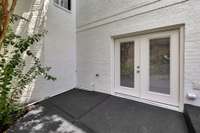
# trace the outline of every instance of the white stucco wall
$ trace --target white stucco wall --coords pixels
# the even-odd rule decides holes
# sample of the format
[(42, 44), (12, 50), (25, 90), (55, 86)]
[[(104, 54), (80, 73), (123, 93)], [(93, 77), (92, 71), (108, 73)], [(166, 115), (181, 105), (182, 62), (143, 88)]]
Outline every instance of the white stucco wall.
[[(126, 0), (126, 3), (122, 0), (78, 0), (77, 5), (77, 52), (78, 87), (81, 88), (98, 91), (111, 94), (112, 84), (113, 82), (112, 75), (113, 41), (111, 36), (116, 35), (131, 33), (162, 27), (179, 24), (185, 24), (185, 37), (184, 44), (185, 42), (184, 59), (185, 64), (184, 73), (184, 88), (180, 88), (185, 91), (184, 102), (200, 106), (200, 91), (193, 89), (192, 82), (195, 81), (200, 81), (200, 15), (199, 17), (200, 10), (199, 6), (200, 2), (199, 0), (159, 0), (141, 7), (139, 8), (130, 8), (136, 6), (130, 0)], [(194, 101), (189, 100), (186, 98), (186, 94), (191, 91), (197, 93), (198, 99)], [(96, 78), (95, 74), (100, 74), (100, 78)], [(112, 5), (112, 11), (108, 8)]]
[(71, 89), (75, 87), (76, 85), (76, 21), (76, 15), (75, 0), (72, 0), (72, 11), (70, 12), (65, 11), (57, 7), (53, 4), (53, 0), (50, 0), (50, 2), (47, 17), (47, 28), (46, 28), (48, 32), (45, 38), (43, 51), (42, 56), (42, 62), (47, 65), (52, 67), (51, 74), (55, 76), (57, 79), (55, 82), (43, 80), (42, 79), (38, 80), (32, 94), (31, 101), (35, 101), (40, 100), (44, 98), (56, 95)]

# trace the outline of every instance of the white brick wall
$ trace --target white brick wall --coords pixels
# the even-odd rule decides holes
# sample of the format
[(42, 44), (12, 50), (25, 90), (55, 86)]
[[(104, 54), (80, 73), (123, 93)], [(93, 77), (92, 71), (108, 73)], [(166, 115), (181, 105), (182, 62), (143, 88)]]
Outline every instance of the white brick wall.
[[(53, 96), (71, 89), (76, 86), (76, 6), (76, 1), (72, 0), (72, 11), (70, 12), (65, 11), (53, 5), (53, 0), (44, 0), (49, 3), (47, 15), (46, 13), (36, 12), (40, 9), (37, 8), (43, 5), (38, 3), (42, 0), (18, 0), (16, 14), (20, 15), (29, 13), (33, 10), (37, 17), (44, 17), (46, 18), (39, 19), (34, 16), (29, 18), (33, 24), (31, 26), (25, 23), (25, 27), (22, 23), (18, 30), (19, 33), (25, 33), (26, 28), (33, 29), (29, 31), (30, 34), (36, 30), (42, 30), (44, 27), (48, 32), (44, 39), (41, 42), (43, 47), (35, 48), (34, 47), (34, 52), (42, 51), (41, 60), (45, 65), (52, 67), (51, 74), (57, 78), (56, 82), (48, 81), (41, 79), (37, 80), (36, 83), (32, 84), (24, 93), (23, 101), (30, 100), (29, 102), (33, 102), (44, 99), (44, 98)], [(42, 26), (40, 29), (38, 26), (44, 24), (45, 22), (46, 27)], [(37, 21), (37, 24), (33, 23)], [(19, 29), (23, 28), (23, 30)], [(47, 22), (46, 20), (47, 17)]]
[(47, 19), (47, 24), (46, 28), (48, 32), (45, 38), (44, 43), (43, 57), (42, 59), (44, 63), (45, 64), (51, 67), (52, 67), (51, 74), (55, 76), (57, 79), (55, 82), (43, 80), (42, 79), (38, 80), (35, 88), (32, 94), (31, 100), (34, 101), (40, 100), (44, 98), (53, 96), (64, 92), (74, 88), (76, 85), (76, 10), (75, 5), (76, 7), (76, 1), (72, 0), (72, 11), (70, 12), (64, 10), (57, 7), (53, 4), (53, 0), (50, 0), (49, 9), (48, 8)]
[[(20, 3), (17, 3), (16, 12), (16, 14), (21, 15), (25, 18), (29, 20), (29, 22), (22, 20), (21, 19), (17, 25), (16, 23), (16, 34), (22, 35), (27, 34), (27, 35), (31, 35), (35, 33), (41, 32), (44, 30), (45, 26), (46, 15), (49, 1), (47, 0), (41, 0), (29, 1), (29, 3), (26, 2), (28, 1), (23, 1), (21, 0)], [(35, 79), (29, 86), (28, 84), (25, 90), (24, 90), (22, 95), (21, 98), (21, 102), (28, 102), (31, 96), (31, 94), (35, 86)], [(35, 45), (30, 48), (30, 49), (36, 56), (36, 57), (40, 58), (43, 45), (43, 41), (41, 38), (41, 41)], [(33, 60), (29, 57), (24, 54), (23, 58), (26, 60), (26, 67), (24, 71), (27, 71), (33, 64)], [(23, 8), (19, 7), (20, 5), (24, 5), (22, 4), (26, 5)], [(28, 6), (29, 8), (29, 9), (27, 8)]]
[[(90, 12), (91, 9), (84, 4), (88, 0), (79, 0), (77, 7), (79, 7), (78, 11), (77, 35), (77, 59), (78, 75), (77, 73), (78, 81), (78, 87), (93, 90), (109, 93), (111, 92), (112, 84), (111, 73), (112, 75), (112, 54), (113, 46), (112, 48), (113, 41), (111, 38), (112, 35), (117, 35), (129, 33), (173, 25), (180, 24), (185, 24), (185, 65), (185, 74), (184, 88), (185, 94), (190, 91), (195, 91), (199, 98), (195, 101), (188, 100), (185, 95), (185, 103), (189, 103), (194, 104), (200, 106), (200, 91), (196, 91), (192, 89), (192, 81), (200, 81), (200, 14), (200, 0), (190, 0), (186, 1), (182, 0), (161, 0), (151, 5), (146, 6), (139, 9), (132, 10), (128, 12), (108, 18), (101, 20), (101, 18), (95, 18), (91, 15), (96, 15), (90, 13), (90, 15), (84, 13)], [(102, 18), (103, 14), (107, 15), (105, 12), (106, 8), (103, 7), (106, 5), (98, 4), (98, 9), (104, 9), (104, 12), (98, 12)], [(94, 77), (96, 73), (100, 74), (99, 78)], [(87, 20), (79, 16), (88, 16)], [(93, 6), (92, 3), (96, 4), (91, 0), (89, 6)], [(119, 5), (115, 8), (119, 8), (122, 6)], [(94, 0), (100, 2), (102, 0)], [(95, 12), (94, 10), (93, 8), (91, 12)], [(117, 0), (120, 1), (124, 0)]]

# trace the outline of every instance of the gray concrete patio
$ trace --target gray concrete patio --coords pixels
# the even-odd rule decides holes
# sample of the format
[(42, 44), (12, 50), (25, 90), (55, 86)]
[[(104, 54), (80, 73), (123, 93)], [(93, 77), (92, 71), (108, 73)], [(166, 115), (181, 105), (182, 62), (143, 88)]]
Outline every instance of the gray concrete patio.
[(49, 99), (42, 102), (37, 105), (37, 108), (30, 112), (23, 118), (17, 122), (14, 126), (9, 129), (8, 133), (188, 133), (186, 124), (182, 113), (180, 113), (141, 103), (112, 96), (100, 93), (95, 92), (91, 92), (75, 89)]

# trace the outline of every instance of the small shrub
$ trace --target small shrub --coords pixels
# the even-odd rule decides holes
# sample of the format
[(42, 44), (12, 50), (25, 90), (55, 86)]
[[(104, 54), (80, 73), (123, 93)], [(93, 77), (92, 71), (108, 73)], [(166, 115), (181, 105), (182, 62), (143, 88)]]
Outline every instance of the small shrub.
[[(31, 51), (31, 46), (36, 45), (45, 34), (46, 33), (34, 34), (30, 36), (23, 36), (17, 35), (13, 32), (12, 28), (12, 24), (11, 23), (6, 33), (6, 35), (2, 43), (3, 45), (2, 49), (0, 51), (0, 125), (2, 126), (6, 126), (12, 124), (14, 120), (20, 116), (22, 113), (23, 115), (25, 105), (21, 103), (20, 102), (20, 98), (22, 95), (22, 93), (27, 86), (28, 85), (35, 79), (36, 79), (41, 76), (48, 80), (56, 80), (56, 78), (48, 74), (48, 71), (52, 68), (44, 66), (40, 63), (39, 57), (38, 59)], [(33, 65), (27, 68), (28, 63), (27, 65), (25, 58), (24, 60), (24, 55), (28, 56), (32, 61)], [(16, 20), (16, 16), (11, 20), (11, 22), (12, 22)]]

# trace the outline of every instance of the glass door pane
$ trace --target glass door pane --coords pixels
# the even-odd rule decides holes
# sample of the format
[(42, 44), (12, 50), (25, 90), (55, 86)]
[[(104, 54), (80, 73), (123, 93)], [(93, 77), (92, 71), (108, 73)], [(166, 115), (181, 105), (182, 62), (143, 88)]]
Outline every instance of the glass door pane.
[(132, 42), (126, 42), (120, 43), (120, 85), (125, 87), (134, 88), (135, 85), (134, 84), (134, 55), (135, 54), (134, 49), (135, 49), (134, 46), (134, 41), (130, 41)]
[(170, 38), (161, 38), (157, 39), (151, 39), (150, 42), (150, 86), (149, 90), (152, 92), (155, 92), (165, 94), (170, 94)]

